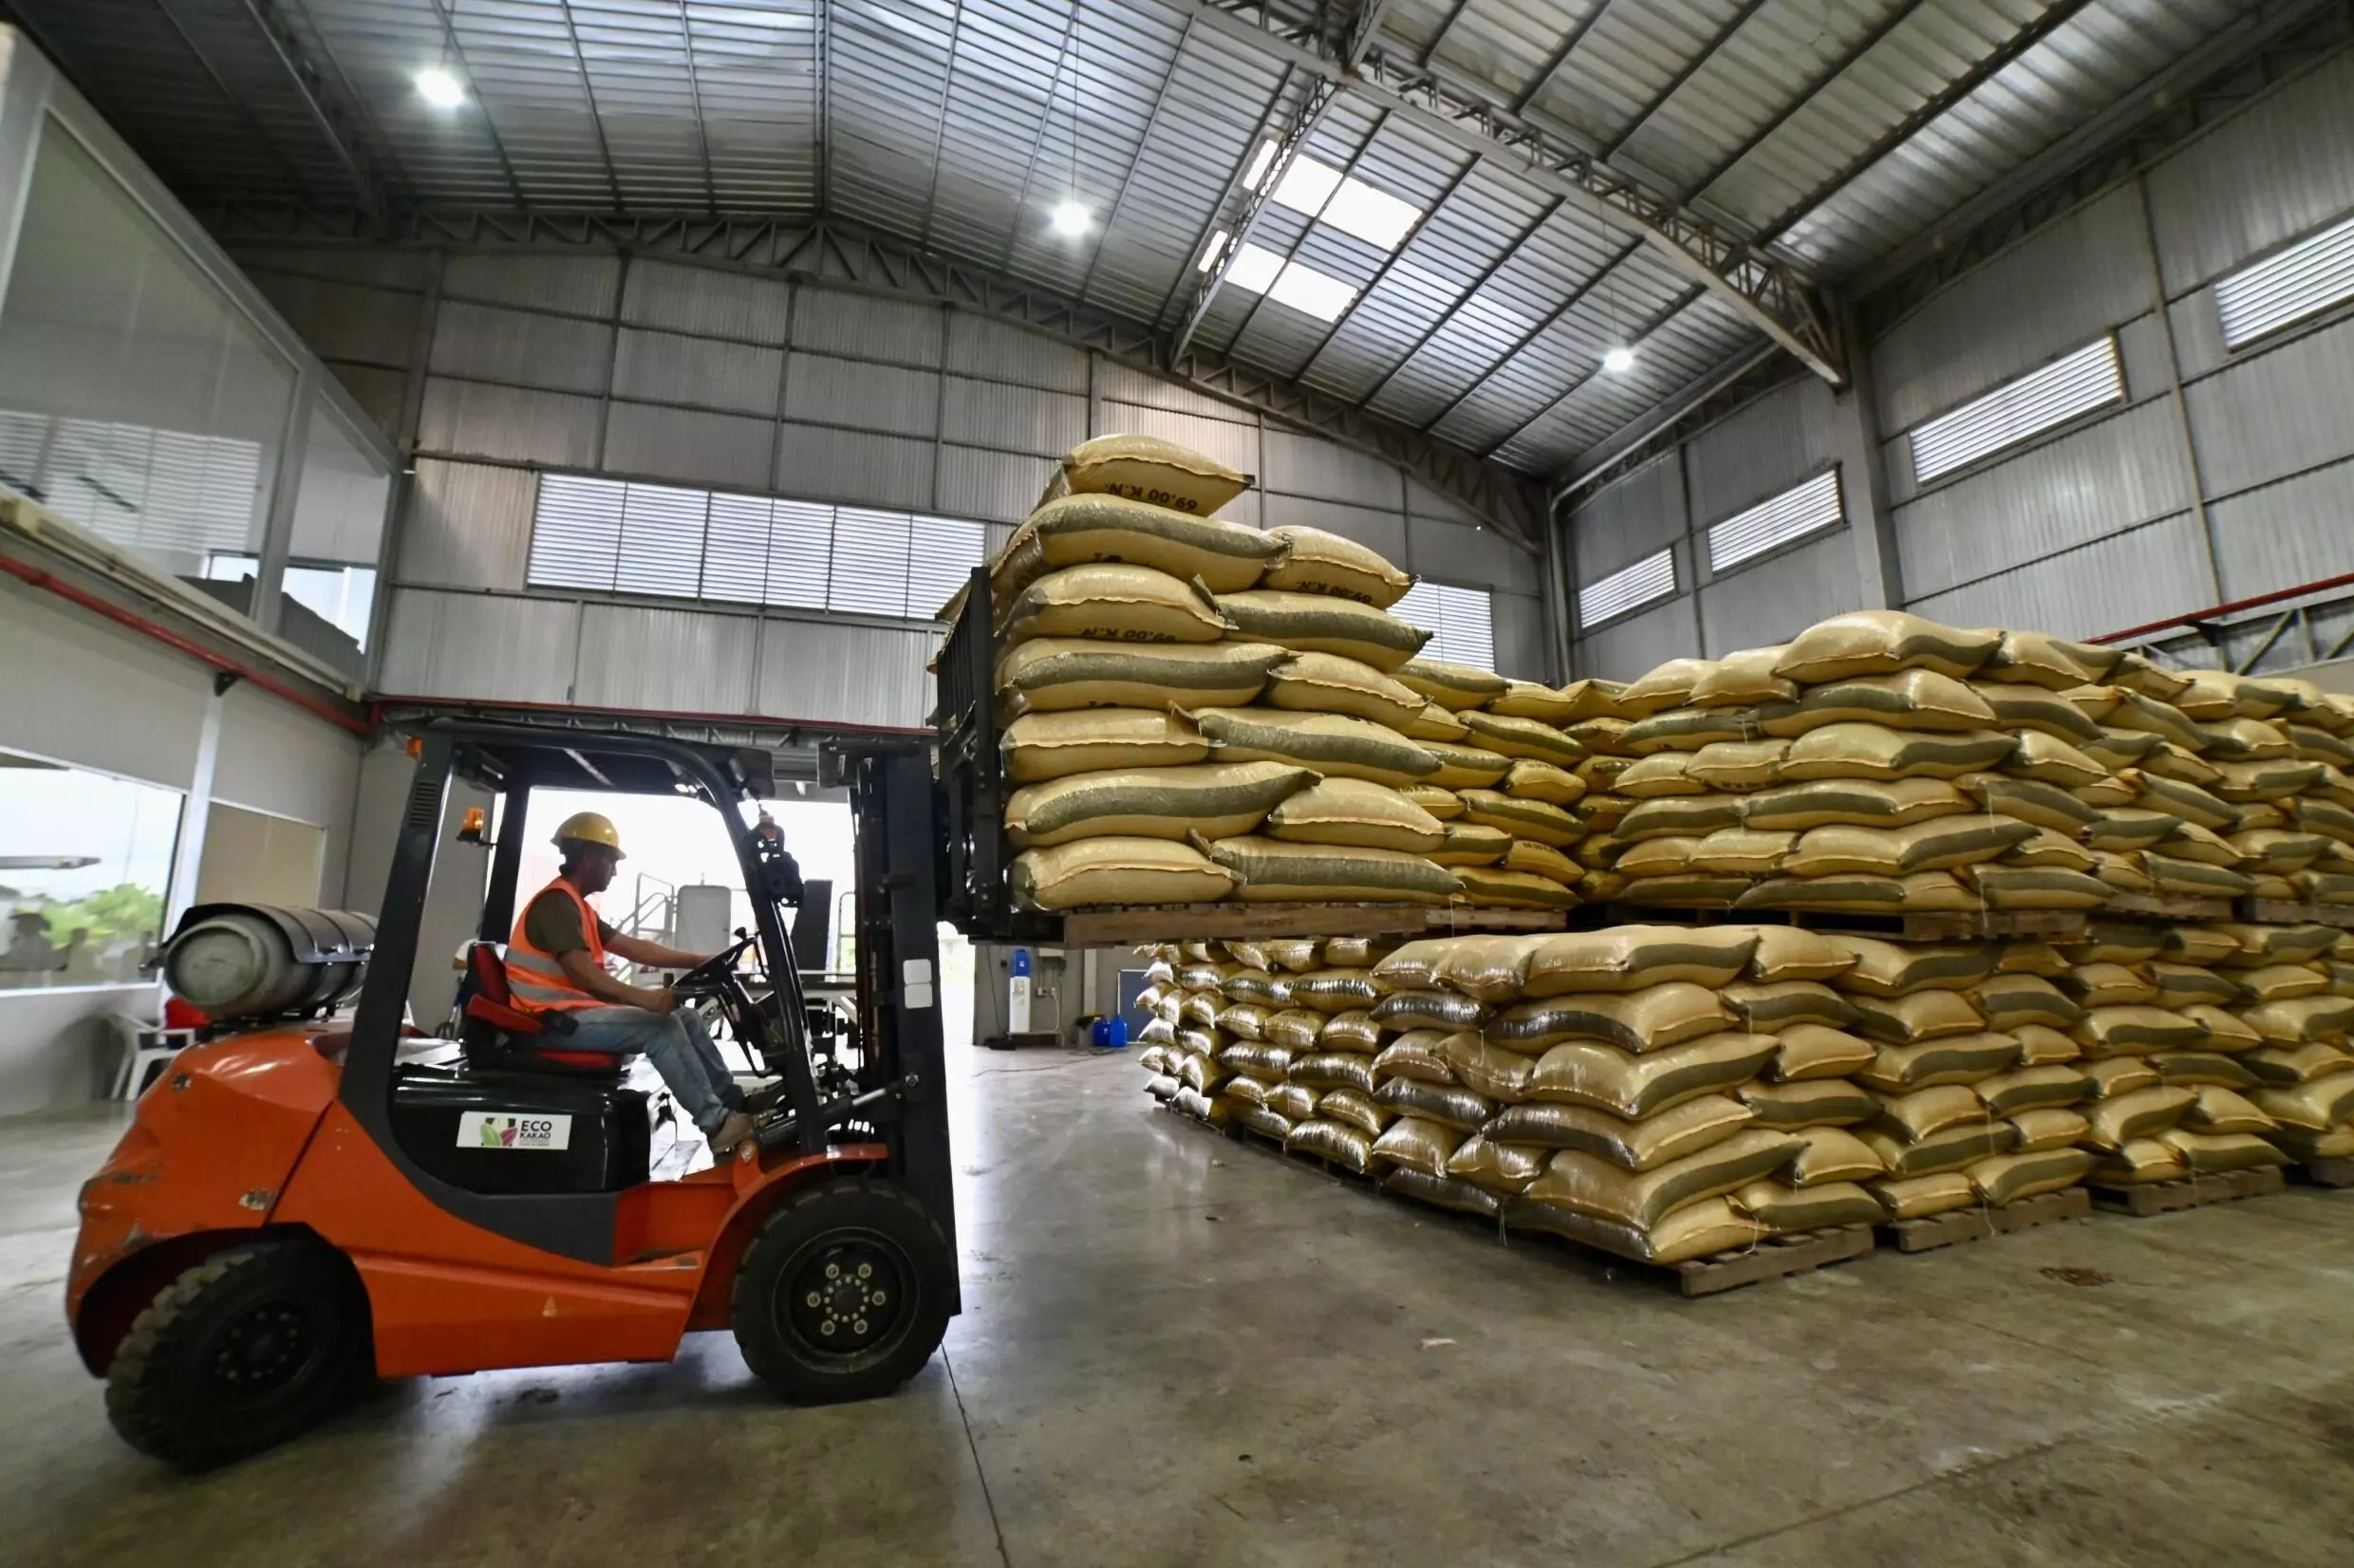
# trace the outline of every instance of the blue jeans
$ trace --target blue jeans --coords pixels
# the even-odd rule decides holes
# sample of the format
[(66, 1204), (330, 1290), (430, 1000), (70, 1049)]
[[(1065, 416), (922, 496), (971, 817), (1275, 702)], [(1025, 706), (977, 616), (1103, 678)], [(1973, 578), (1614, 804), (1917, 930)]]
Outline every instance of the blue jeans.
[(707, 1135), (715, 1131), (731, 1111), (741, 1108), (743, 1097), (711, 1038), (701, 1016), (687, 1006), (666, 1015), (628, 1006), (606, 1006), (573, 1011), (574, 1032), (548, 1042), (552, 1048), (614, 1054), (644, 1053), (699, 1129)]

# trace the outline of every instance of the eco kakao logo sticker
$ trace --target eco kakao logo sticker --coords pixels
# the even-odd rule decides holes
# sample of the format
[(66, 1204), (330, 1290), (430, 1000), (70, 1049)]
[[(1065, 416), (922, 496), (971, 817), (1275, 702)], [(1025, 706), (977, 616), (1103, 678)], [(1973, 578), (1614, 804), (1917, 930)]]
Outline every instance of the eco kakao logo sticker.
[(558, 1151), (568, 1149), (572, 1118), (569, 1113), (545, 1114), (495, 1111), (462, 1112), (458, 1125), (457, 1146), (464, 1148), (493, 1150)]

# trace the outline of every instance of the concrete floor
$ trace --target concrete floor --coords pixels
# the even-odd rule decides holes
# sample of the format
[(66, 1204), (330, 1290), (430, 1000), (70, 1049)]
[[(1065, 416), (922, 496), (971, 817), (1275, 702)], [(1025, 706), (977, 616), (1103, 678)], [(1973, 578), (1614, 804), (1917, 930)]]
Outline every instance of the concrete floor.
[[(31, 1564), (725, 1564), (929, 1565), (1626, 1563), (2001, 1565), (2347, 1564), (2354, 1553), (2354, 1194), (2307, 1191), (2150, 1220), (2104, 1218), (1910, 1258), (1887, 1253), (1815, 1275), (1687, 1302), (1644, 1279), (1341, 1185), (1153, 1111), (1125, 1059), (964, 1054), (958, 1095), (965, 1311), (930, 1368), (896, 1398), (861, 1407), (797, 1412), (769, 1402), (724, 1335), (700, 1335), (674, 1366), (525, 1372), (391, 1385), (312, 1437), (219, 1474), (183, 1481), (118, 1443), (58, 1317), (75, 1188), (116, 1135), (104, 1108), (0, 1125), (0, 1561)], [(2046, 1270), (2099, 1269), (2109, 1283), (2070, 1285)]]

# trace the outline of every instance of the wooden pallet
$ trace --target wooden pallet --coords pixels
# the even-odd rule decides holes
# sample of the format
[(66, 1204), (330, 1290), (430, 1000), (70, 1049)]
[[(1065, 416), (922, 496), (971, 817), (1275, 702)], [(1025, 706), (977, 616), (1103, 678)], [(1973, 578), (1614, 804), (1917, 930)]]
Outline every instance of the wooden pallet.
[(2268, 1167), (2156, 1184), (2117, 1186), (2094, 1184), (2089, 1188), (2094, 1205), (2101, 1210), (2145, 1217), (2278, 1192), (2286, 1185), (2283, 1172), (2278, 1167)]
[(1878, 1227), (1882, 1241), (1908, 1254), (1985, 1239), (2089, 1215), (2093, 1207), (2090, 1192), (2080, 1186), (2028, 1198), (1997, 1207), (1971, 1207), (1936, 1215), (1897, 1221)]
[(2308, 1185), (2328, 1187), (2342, 1187), (2354, 1186), (2354, 1158), (2327, 1158), (2309, 1161), (2290, 1168), (2290, 1172)]
[(2147, 894), (2115, 893), (2098, 914), (2174, 922), (2195, 921), (2229, 921), (2234, 917), (2232, 900), (2175, 894)]
[(1072, 911), (1063, 917), (1063, 947), (1130, 946), (1136, 943), (1220, 939), (1247, 940), (1348, 937), (1416, 938), (1433, 932), (1550, 932), (1567, 929), (1566, 910), (1398, 904), (1217, 903), (1182, 905), (1113, 906)]
[(1602, 906), (1597, 924), (1785, 924), (1807, 930), (1874, 936), (1896, 941), (1941, 942), (1997, 937), (2076, 938), (2085, 933), (2089, 910), (1998, 909), (1956, 911), (1880, 912), (1816, 910), (1742, 910), (1691, 906), (1618, 904)]
[(2251, 899), (2238, 901), (2236, 918), (2245, 922), (2259, 924), (2318, 924), (2354, 930), (2354, 906)]

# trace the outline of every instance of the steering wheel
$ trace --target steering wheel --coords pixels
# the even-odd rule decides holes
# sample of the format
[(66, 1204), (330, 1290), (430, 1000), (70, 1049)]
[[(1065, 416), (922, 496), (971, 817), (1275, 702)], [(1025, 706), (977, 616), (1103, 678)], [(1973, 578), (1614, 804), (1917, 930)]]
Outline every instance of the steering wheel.
[(681, 975), (672, 983), (672, 990), (682, 993), (713, 989), (733, 971), (737, 961), (757, 939), (754, 934), (738, 929), (737, 942)]

